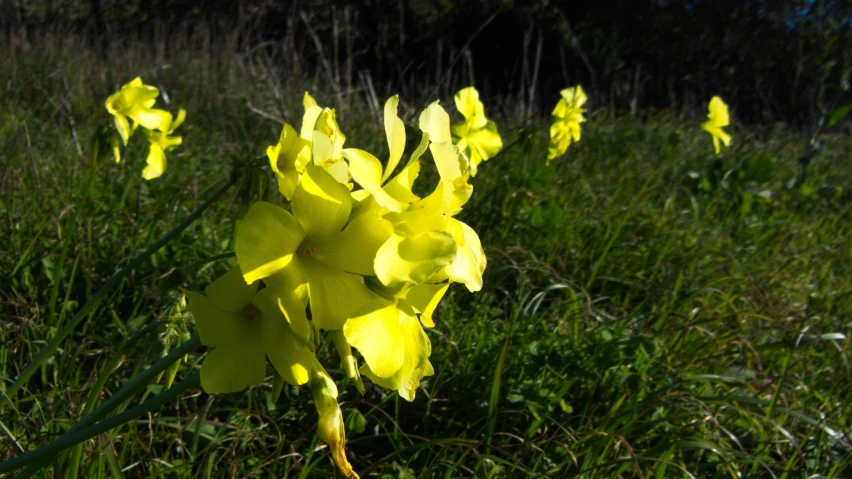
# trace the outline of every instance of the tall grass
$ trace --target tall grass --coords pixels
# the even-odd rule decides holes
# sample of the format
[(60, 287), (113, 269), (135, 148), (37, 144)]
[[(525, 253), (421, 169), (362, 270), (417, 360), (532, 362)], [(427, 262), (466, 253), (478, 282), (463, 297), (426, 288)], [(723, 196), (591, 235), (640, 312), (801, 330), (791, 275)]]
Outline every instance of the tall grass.
[[(549, 169), (543, 166), (546, 123), (497, 117), (506, 144), (517, 145), (481, 166), (472, 199), (460, 218), (478, 230), (489, 259), (483, 292), (471, 294), (457, 284), (437, 312), (432, 339), (434, 372), (411, 404), (372, 386), (362, 398), (351, 387), (342, 389), (351, 460), (363, 477), (851, 477), (852, 473), (850, 332), (852, 243), (848, 138), (825, 138), (822, 152), (802, 171), (807, 139), (783, 128), (759, 127), (734, 131), (735, 145), (716, 160), (709, 137), (694, 125), (671, 115), (648, 113), (642, 119), (620, 118), (601, 109), (591, 114), (580, 141)], [(47, 37), (3, 44), (9, 58), (0, 69), (2, 116), (0, 124), (0, 381), (5, 387), (105, 279), (203, 201), (206, 191), (227, 175), (232, 162), (258, 157), (279, 136), (280, 119), (299, 124), (302, 92), (309, 87), (322, 104), (334, 106), (337, 98), (319, 77), (295, 77), (275, 68), (274, 57), (199, 33), (165, 49), (132, 43), (99, 53), (74, 38)], [(211, 396), (197, 389), (156, 413), (86, 442), (81, 459), (81, 477), (328, 477), (336, 474), (325, 448), (314, 437), (315, 416), (305, 390), (287, 387), (274, 404), (269, 383), (243, 393)], [(179, 294), (156, 287), (176, 269), (230, 250), (239, 200), (231, 195), (126, 279), (0, 414), (0, 460), (49, 443), (80, 418), (94, 387), (106, 398), (164, 353), (156, 334), (134, 335), (153, 322), (166, 319)], [(186, 108), (184, 145), (170, 154), (166, 176), (150, 183), (140, 179), (145, 150), (130, 148), (122, 165), (89, 163), (86, 139), (109, 120), (102, 102), (117, 86), (139, 74), (168, 94), (169, 109)], [(357, 91), (338, 115), (349, 145), (382, 151), (385, 138), (367, 91)], [(226, 267), (218, 261), (185, 276), (184, 287), (200, 290)], [(202, 354), (193, 354), (177, 374), (184, 378), (198, 368)], [(62, 455), (46, 476), (65, 476), (69, 457)]]

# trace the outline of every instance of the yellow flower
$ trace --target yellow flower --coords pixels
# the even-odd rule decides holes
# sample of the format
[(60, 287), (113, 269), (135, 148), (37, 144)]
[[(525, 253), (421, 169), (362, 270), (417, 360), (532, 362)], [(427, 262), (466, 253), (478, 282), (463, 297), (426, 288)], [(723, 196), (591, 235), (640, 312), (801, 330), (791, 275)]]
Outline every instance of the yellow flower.
[(552, 112), (552, 123), (550, 129), (550, 143), (548, 149), (547, 164), (553, 159), (564, 154), (571, 143), (579, 141), (581, 137), (581, 129), (580, 124), (586, 121), (582, 114), (586, 111), (582, 106), (587, 102), (587, 96), (582, 87), (578, 86), (561, 90), (561, 98)]
[(452, 125), (452, 133), (457, 139), (456, 145), (468, 156), (470, 164), (470, 176), (475, 176), (480, 162), (485, 161), (494, 156), (502, 149), (503, 144), (494, 122), (487, 119), (484, 113), (484, 107), (479, 98), (478, 91), (473, 87), (468, 87), (458, 91), (454, 98), (457, 109), (465, 118), (465, 123)]
[(730, 122), (728, 107), (719, 96), (714, 96), (711, 100), (708, 107), (709, 111), (708, 117), (708, 121), (701, 124), (701, 128), (711, 134), (713, 141), (716, 154), (719, 154), (721, 150), (720, 145), (720, 141), (726, 147), (732, 142), (731, 138), (722, 128), (728, 126)]
[[(120, 90), (108, 98), (105, 103), (107, 111), (114, 116), (115, 125), (125, 145), (134, 129), (139, 125), (151, 130), (159, 129), (165, 131), (172, 120), (172, 116), (168, 111), (151, 108), (155, 102), (159, 92), (157, 88), (143, 84), (142, 79), (138, 77), (122, 86)], [(134, 121), (131, 129), (130, 120)]]
[(162, 131), (144, 129), (150, 143), (149, 153), (146, 161), (147, 165), (143, 170), (142, 175), (144, 179), (149, 180), (156, 178), (162, 175), (166, 168), (166, 159), (165, 152), (177, 146), (182, 144), (182, 137), (176, 136), (169, 136), (184, 122), (186, 114), (185, 110), (180, 109), (177, 117), (172, 123), (171, 118), (171, 114), (168, 114), (170, 121), (164, 125)]
[(375, 215), (363, 215), (349, 222), (352, 200), (349, 190), (318, 165), (307, 165), (293, 196), (292, 213), (270, 203), (256, 202), (237, 226), (236, 255), (247, 283), (264, 278), (268, 285), (295, 290), (304, 299), (309, 301), (316, 328), (331, 330), (340, 329), (354, 310), (376, 297), (365, 287), (362, 276), (374, 276), (373, 260), (379, 247), (392, 234), (388, 222)]
[(193, 315), (203, 344), (212, 348), (201, 367), (201, 380), (203, 388), (209, 393), (223, 393), (239, 391), (248, 386), (261, 384), (266, 375), (266, 357), (268, 356), (283, 379), (296, 386), (308, 382), (310, 372), (320, 366), (313, 352), (298, 339), (296, 330), (302, 332), (310, 326), (299, 301), (293, 293), (267, 288), (258, 291), (258, 283), (245, 284), (239, 267), (235, 267), (205, 288), (206, 295), (186, 291), (189, 309)]
[(304, 111), (300, 132), (297, 134), (293, 126), (285, 123), (280, 136), (278, 143), (267, 148), (267, 155), (278, 183), (279, 190), (287, 199), (291, 199), (294, 191), (307, 164), (313, 163), (322, 167), (341, 183), (346, 184), (349, 179), (348, 167), (342, 158), (342, 146), (345, 138), (336, 121), (334, 110), (320, 108), (307, 91), (303, 98)]

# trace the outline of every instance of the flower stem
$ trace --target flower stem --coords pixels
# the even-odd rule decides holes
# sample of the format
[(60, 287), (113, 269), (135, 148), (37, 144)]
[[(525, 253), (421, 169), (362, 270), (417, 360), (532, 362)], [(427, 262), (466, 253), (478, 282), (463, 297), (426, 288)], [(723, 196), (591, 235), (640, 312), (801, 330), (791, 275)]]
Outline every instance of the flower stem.
[(84, 318), (102, 301), (107, 297), (108, 293), (120, 284), (123, 279), (142, 262), (150, 257), (179, 235), (184, 230), (197, 219), (238, 180), (240, 174), (232, 174), (229, 180), (210, 195), (205, 202), (198, 207), (179, 224), (109, 278), (88, 300), (77, 312), (74, 316), (48, 343), (5, 391), (0, 398), (0, 413), (8, 406), (18, 391), (26, 384), (29, 379), (56, 350), (62, 341), (69, 336)]
[[(31, 452), (4, 462), (0, 463), (0, 474), (31, 464), (38, 466), (37, 470), (46, 465), (60, 452), (76, 444), (101, 434), (150, 412), (158, 409), (190, 388), (200, 384), (200, 372), (195, 372), (169, 389), (157, 395), (145, 402), (108, 419), (62, 437), (55, 441)], [(31, 472), (27, 476), (28, 471), (22, 471), (18, 478), (31, 477)]]
[[(179, 360), (186, 354), (194, 350), (201, 344), (199, 336), (194, 336), (187, 341), (156, 362), (126, 385), (106, 401), (102, 405), (86, 416), (68, 430), (59, 440), (63, 440), (94, 424), (123, 403), (145, 389), (150, 382), (160, 373), (166, 369), (173, 363)], [(0, 473), (25, 465), (32, 464), (18, 474), (17, 479), (28, 478), (44, 467), (53, 459), (53, 455), (48, 457), (38, 456), (44, 459), (37, 462), (27, 461), (22, 464), (8, 466), (8, 463), (19, 460), (54, 444), (52, 443), (25, 455), (0, 463)], [(56, 454), (65, 448), (72, 446), (77, 443), (71, 443), (64, 447), (56, 450)], [(142, 405), (149, 404), (149, 401)], [(174, 387), (166, 391), (171, 391)]]

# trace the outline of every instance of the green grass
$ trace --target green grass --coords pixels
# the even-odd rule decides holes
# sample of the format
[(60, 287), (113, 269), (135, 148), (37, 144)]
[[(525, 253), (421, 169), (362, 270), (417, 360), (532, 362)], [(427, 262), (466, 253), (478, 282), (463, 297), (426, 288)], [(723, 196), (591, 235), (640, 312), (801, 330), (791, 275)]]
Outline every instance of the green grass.
[[(361, 477), (599, 477), (795, 478), (852, 476), (852, 369), (849, 356), (852, 302), (852, 179), (849, 168), (852, 140), (829, 136), (803, 176), (799, 159), (807, 150), (807, 138), (782, 128), (733, 129), (735, 143), (716, 160), (709, 136), (696, 127), (697, 119), (651, 114), (642, 119), (618, 118), (601, 111), (590, 114), (581, 140), (549, 168), (543, 167), (547, 124), (496, 118), (510, 150), (480, 167), (473, 198), (459, 218), (478, 230), (489, 259), (484, 289), (475, 295), (455, 284), (436, 313), (437, 328), (429, 331), (435, 370), (411, 404), (371, 385), (363, 398), (350, 386), (341, 389), (350, 458)], [(5, 388), (106, 279), (193, 210), (238, 161), (260, 156), (278, 137), (280, 125), (252, 110), (300, 123), (302, 90), (310, 87), (322, 104), (333, 105), (336, 97), (308, 80), (275, 75), (251, 54), (211, 56), (185, 47), (166, 57), (134, 46), (99, 57), (71, 40), (42, 49), (37, 57), (19, 45), (0, 70), (2, 117), (0, 128), (0, 383)], [(270, 382), (240, 394), (208, 396), (197, 387), (159, 411), (84, 443), (80, 477), (335, 477), (327, 450), (314, 436), (316, 418), (307, 389), (287, 388), (273, 405)], [(163, 343), (156, 333), (142, 335), (132, 347), (119, 348), (149, 323), (167, 320), (178, 293), (156, 289), (169, 272), (230, 250), (240, 200), (235, 190), (123, 282), (0, 413), (0, 460), (46, 445), (80, 419), (88, 398), (101, 403), (163, 354)], [(109, 120), (102, 102), (118, 85), (137, 75), (169, 92), (172, 110), (187, 108), (183, 146), (169, 154), (170, 168), (161, 180), (142, 182), (143, 148), (130, 148), (126, 163), (90, 165), (85, 156), (87, 138)], [(380, 124), (357, 93), (338, 114), (348, 144), (381, 153), (386, 148)], [(200, 290), (227, 267), (220, 262), (198, 268), (183, 286)], [(178, 380), (196, 371), (204, 355), (199, 351), (178, 369)], [(44, 477), (65, 477), (69, 457), (63, 455)], [(321, 360), (342, 383), (337, 359), (326, 355)], [(143, 399), (163, 389), (150, 385)], [(94, 387), (104, 373), (102, 392)]]

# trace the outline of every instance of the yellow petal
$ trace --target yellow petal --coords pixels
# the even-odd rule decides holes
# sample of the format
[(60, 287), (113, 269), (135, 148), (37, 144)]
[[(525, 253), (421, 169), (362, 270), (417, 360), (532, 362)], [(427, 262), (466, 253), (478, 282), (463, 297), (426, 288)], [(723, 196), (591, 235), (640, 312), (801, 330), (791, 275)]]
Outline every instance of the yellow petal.
[(354, 181), (374, 196), (378, 204), (386, 208), (391, 211), (399, 212), (404, 210), (407, 205), (397, 200), (382, 188), (382, 167), (380, 161), (370, 153), (359, 149), (343, 149), (343, 156), (349, 161), (349, 171)]
[(565, 89), (560, 92), (561, 96), (565, 99), (570, 106), (577, 108), (582, 107), (586, 102), (588, 98), (581, 85), (576, 86), (571, 88)]
[(434, 371), (428, 359), (431, 353), (431, 345), (420, 324), (415, 318), (404, 314), (400, 322), (400, 327), (403, 345), (403, 363), (391, 377), (385, 377), (375, 372), (369, 362), (362, 367), (362, 372), (378, 385), (398, 391), (401, 397), (409, 401), (413, 401), (417, 390), (423, 377), (432, 375)]
[(247, 305), (251, 304), (257, 291), (257, 283), (247, 284), (238, 265), (235, 266), (206, 287), (205, 292), (206, 296), (218, 307), (225, 311), (232, 313), (240, 313)]
[(282, 208), (266, 202), (256, 202), (249, 210), (245, 217), (237, 222), (236, 247), (236, 255), (245, 279), (249, 283), (281, 271), (291, 260), (294, 253), (305, 236), (305, 231), (294, 216)]
[(322, 112), (322, 108), (317, 105), (316, 101), (312, 98), (308, 92), (306, 92), (303, 99), (303, 103), (305, 111), (302, 120), (300, 133), (300, 137), (306, 140), (311, 141), (315, 125), (318, 118)]
[(151, 130), (156, 130), (167, 131), (172, 122), (172, 115), (168, 112), (163, 110), (147, 108), (141, 105), (136, 105), (126, 115), (140, 125)]
[(484, 113), (484, 106), (480, 99), (478, 91), (472, 86), (463, 89), (456, 93), (454, 100), (458, 111), (465, 117), (468, 128), (474, 130), (479, 129), (484, 127), (487, 120)]
[(147, 166), (143, 170), (142, 175), (144, 179), (149, 180), (157, 178), (163, 174), (166, 167), (166, 158), (163, 150), (158, 143), (151, 143), (148, 156), (146, 159)]
[(188, 309), (192, 314), (202, 342), (206, 346), (215, 347), (224, 345), (243, 335), (244, 323), (244, 318), (239, 314), (227, 312), (216, 306), (208, 297), (192, 291), (186, 291), (186, 296)]
[(421, 198), (412, 192), (413, 184), (420, 172), (421, 165), (419, 160), (415, 160), (410, 162), (403, 170), (384, 185), (383, 189), (393, 198), (407, 205)]
[(396, 168), (403, 154), (406, 140), (404, 123), (397, 115), (399, 99), (398, 95), (394, 95), (388, 99), (384, 107), (384, 122), (387, 139), (389, 147), (389, 157), (388, 162), (381, 180), (382, 183), (387, 180)]
[(266, 374), (266, 360), (259, 324), (255, 331), (239, 339), (233, 339), (227, 343), (208, 352), (201, 367), (201, 385), (207, 393), (227, 393), (240, 391), (249, 386), (261, 384)]
[(323, 169), (312, 165), (308, 165), (293, 196), (292, 206), (293, 214), (299, 221), (308, 237), (314, 240), (322, 240), (340, 232), (348, 219), (352, 208), (352, 200), (349, 190)]
[(186, 115), (186, 111), (182, 108), (178, 111), (178, 115), (171, 124), (168, 130), (169, 134), (172, 132), (180, 126), (181, 126), (185, 119)]
[(118, 132), (121, 137), (123, 144), (126, 145), (131, 133), (130, 126), (128, 120), (125, 116), (121, 115), (115, 115), (114, 120), (116, 128)]
[(404, 348), (403, 331), (400, 325), (403, 313), (397, 308), (396, 304), (383, 300), (379, 300), (366, 305), (361, 313), (347, 321), (343, 329), (346, 338), (350, 345), (359, 351), (374, 374), (380, 377), (391, 377), (397, 372), (404, 362)]
[(718, 127), (728, 126), (730, 122), (728, 107), (719, 96), (713, 96), (708, 106), (709, 112), (708, 117), (712, 125)]
[(431, 284), (424, 283), (424, 284), (415, 285), (408, 290), (405, 297), (405, 301), (413, 307), (420, 315), (420, 320), (425, 327), (434, 327), (435, 324), (432, 318), (433, 313), (442, 298), (449, 287), (449, 283)]
[(436, 101), (428, 106), (421, 114), (419, 118), (420, 129), (429, 135), (429, 140), (433, 142), (440, 143), (444, 142), (449, 143), (452, 141), (450, 127), (449, 117), (445, 110)]
[(303, 268), (309, 286), (310, 304), (314, 325), (319, 329), (332, 330), (341, 329), (354, 312), (365, 304), (378, 298), (376, 294), (370, 291), (364, 284), (363, 277), (331, 268), (311, 258), (299, 258), (299, 265)]
[(450, 143), (432, 143), (429, 148), (431, 152), (442, 181), (452, 183), (460, 180), (466, 182), (469, 166), (468, 159), (457, 146)]
[(451, 263), (455, 257), (457, 248), (455, 241), (449, 234), (438, 231), (428, 231), (412, 236), (405, 236), (394, 233), (379, 249), (375, 257), (374, 266), (377, 277), (385, 286), (394, 287), (404, 282), (413, 283), (423, 283), (445, 266)]
[[(301, 341), (291, 327), (291, 323), (286, 320), (283, 309), (276, 314), (270, 314), (264, 313), (264, 320), (262, 325), (263, 341), (263, 348), (275, 368), (284, 380), (293, 385), (302, 385), (308, 381), (310, 373), (318, 364), (314, 353), (307, 347), (305, 342)], [(305, 318), (304, 324), (310, 326)], [(304, 317), (304, 311), (302, 307), (302, 314)]]
[(324, 263), (329, 266), (351, 273), (369, 276), (374, 276), (373, 262), (378, 248), (393, 234), (393, 227), (388, 221), (377, 215), (361, 215), (355, 219), (340, 233), (326, 240), (313, 243), (316, 249), (313, 258)]
[(447, 266), (446, 271), (451, 280), (464, 283), (471, 292), (476, 292), (481, 290), (483, 284), (482, 277), (487, 264), (486, 257), (481, 245), (479, 238), (475, 231), (467, 225), (452, 218), (449, 220), (459, 224), (463, 232), (464, 240), (464, 244), (459, 244), (458, 252), (455, 258), (451, 264)]

